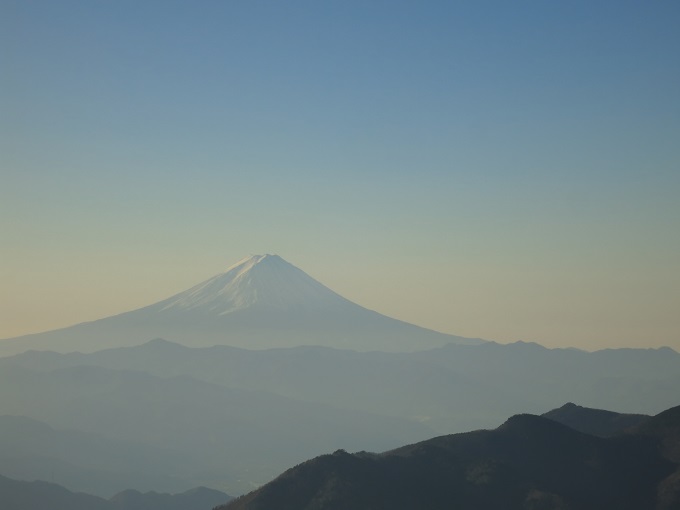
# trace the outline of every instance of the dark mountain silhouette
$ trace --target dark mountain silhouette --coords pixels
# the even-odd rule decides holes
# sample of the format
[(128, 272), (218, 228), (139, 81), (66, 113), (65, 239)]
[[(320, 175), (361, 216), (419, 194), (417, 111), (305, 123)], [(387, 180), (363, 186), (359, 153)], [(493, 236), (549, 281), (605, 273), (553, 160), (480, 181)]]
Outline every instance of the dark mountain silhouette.
[(31, 510), (48, 509), (71, 510), (209, 510), (218, 504), (223, 503), (232, 497), (222, 492), (200, 487), (178, 494), (162, 494), (151, 492), (142, 494), (136, 491), (125, 491), (113, 497), (109, 500), (83, 493), (72, 492), (59, 485), (42, 481), (18, 481), (0, 475), (0, 505), (3, 510)]
[(105, 348), (138, 345), (157, 337), (161, 337), (190, 346), (230, 345), (254, 349), (308, 345), (318, 345), (359, 350), (413, 351), (450, 343), (480, 343), (479, 339), (468, 339), (440, 333), (388, 317), (355, 304), (337, 294), (276, 255), (255, 255), (242, 260), (223, 273), (167, 299), (140, 309), (62, 329), (0, 341), (0, 354), (9, 355), (32, 349), (37, 350), (94, 352)]
[(675, 437), (680, 429), (679, 407), (650, 419), (641, 426), (649, 435), (637, 433), (611, 438), (601, 438), (579, 432), (549, 419), (531, 415), (516, 415), (496, 429), (444, 436), (407, 446), (381, 454), (337, 452), (312, 459), (289, 470), (267, 485), (220, 508), (224, 510), (269, 510), (402, 509), (425, 508), (433, 510), (454, 508), (464, 510), (506, 509), (597, 510), (605, 509), (630, 510), (667, 510), (680, 508), (680, 495), (677, 491), (678, 465), (660, 451), (650, 435), (659, 438)]
[[(635, 435), (651, 439), (660, 454), (664, 457), (680, 465), (680, 406), (672, 408), (661, 413), (654, 417), (644, 415), (622, 414), (609, 411), (584, 408), (569, 402), (560, 408), (544, 414), (544, 416), (579, 430), (603, 437), (610, 437), (620, 435)], [(657, 489), (657, 509), (677, 510), (680, 506), (680, 467), (676, 471), (661, 482)]]
[(641, 424), (651, 418), (647, 415), (619, 413), (605, 410), (588, 408), (577, 405), (573, 403), (568, 403), (561, 407), (543, 414), (542, 416), (570, 427), (576, 430), (600, 437), (610, 437), (622, 434), (626, 431)]
[(680, 406), (666, 410), (651, 419), (643, 422), (631, 430), (631, 433), (647, 437), (652, 437), (657, 441), (663, 454), (672, 461), (680, 463), (680, 428), (677, 423), (680, 423)]
[(639, 436), (652, 439), (661, 454), (667, 459), (673, 462), (678, 466), (674, 473), (669, 476), (658, 485), (658, 501), (657, 510), (680, 510), (680, 406), (676, 406), (661, 413), (633, 428), (629, 433)]

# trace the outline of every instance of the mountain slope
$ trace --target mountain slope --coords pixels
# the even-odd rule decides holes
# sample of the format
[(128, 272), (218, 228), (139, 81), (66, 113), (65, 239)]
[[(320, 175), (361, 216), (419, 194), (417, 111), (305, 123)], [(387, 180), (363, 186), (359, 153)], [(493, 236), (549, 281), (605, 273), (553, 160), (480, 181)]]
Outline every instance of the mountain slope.
[[(313, 459), (290, 469), (269, 484), (220, 508), (226, 510), (330, 510), (350, 508), (357, 510), (404, 510), (412, 508), (478, 510), (504, 508), (510, 510), (599, 510), (606, 508), (626, 510), (679, 508), (680, 500), (674, 492), (678, 465), (660, 455), (653, 442), (635, 435), (606, 439), (581, 433), (548, 419), (531, 415), (516, 415), (496, 429), (440, 437), (380, 454), (338, 452)], [(677, 431), (678, 422), (664, 425)]]
[(630, 433), (654, 438), (658, 443), (660, 449), (664, 456), (675, 462), (680, 463), (680, 406), (678, 406), (667, 410), (641, 423), (632, 429)]
[(627, 430), (639, 425), (649, 419), (648, 415), (619, 413), (605, 410), (586, 408), (572, 403), (568, 403), (563, 406), (543, 414), (542, 416), (562, 424), (579, 431), (600, 437), (610, 437), (622, 434)]
[(105, 348), (138, 345), (154, 338), (161, 337), (189, 346), (229, 345), (257, 349), (303, 345), (318, 345), (359, 350), (413, 351), (453, 342), (476, 343), (481, 341), (443, 334), (390, 318), (355, 304), (340, 296), (276, 255), (255, 255), (240, 261), (225, 272), (176, 295), (140, 309), (58, 330), (0, 341), (0, 353), (7, 355), (33, 349), (40, 350), (93, 352)]
[(26, 510), (49, 509), (88, 510), (113, 510), (110, 504), (104, 499), (86, 494), (72, 492), (58, 485), (41, 481), (17, 481), (0, 475), (0, 498), (3, 510)]

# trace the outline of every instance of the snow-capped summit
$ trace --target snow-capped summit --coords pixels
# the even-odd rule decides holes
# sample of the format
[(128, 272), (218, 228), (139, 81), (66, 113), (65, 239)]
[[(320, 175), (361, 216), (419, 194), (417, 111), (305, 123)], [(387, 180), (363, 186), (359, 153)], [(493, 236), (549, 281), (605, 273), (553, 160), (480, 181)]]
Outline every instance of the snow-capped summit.
[(266, 254), (247, 257), (228, 268), (225, 272), (164, 300), (133, 311), (57, 330), (0, 341), (0, 354), (11, 354), (31, 349), (43, 350), (92, 352), (100, 349), (143, 344), (155, 337), (190, 346), (228, 345), (255, 349), (312, 345), (359, 350), (410, 351), (440, 346), (446, 343), (470, 343), (479, 341), (444, 334), (393, 319), (362, 307), (342, 297), (278, 256)]
[(162, 310), (199, 310), (207, 314), (222, 315), (256, 306), (282, 310), (300, 308), (320, 309), (338, 306), (346, 306), (351, 303), (318, 282), (277, 255), (251, 255), (230, 267), (227, 271), (163, 301), (154, 306)]

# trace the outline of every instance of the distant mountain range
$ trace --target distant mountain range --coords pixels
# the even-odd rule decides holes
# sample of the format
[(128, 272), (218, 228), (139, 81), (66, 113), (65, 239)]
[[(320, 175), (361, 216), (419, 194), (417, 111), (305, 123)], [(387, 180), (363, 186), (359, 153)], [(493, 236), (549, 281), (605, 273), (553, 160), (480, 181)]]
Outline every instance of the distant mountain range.
[(523, 343), (507, 344), (452, 345), (413, 353), (358, 352), (318, 347), (302, 347), (254, 351), (226, 346), (190, 348), (159, 339), (140, 346), (106, 350), (90, 354), (31, 352), (0, 359), (0, 369), (8, 373), (10, 365), (41, 372), (84, 366), (145, 373), (162, 378), (186, 376), (221, 387), (270, 393), (296, 400), (408, 419), (426, 425), (431, 433), (450, 433), (495, 426), (515, 411), (542, 413), (566, 401), (575, 400), (593, 408), (611, 408), (647, 413), (656, 413), (675, 404), (680, 384), (680, 354), (670, 349), (625, 349), (590, 352), (568, 349), (549, 349), (536, 344)]
[[(359, 352), (318, 347), (253, 350), (224, 346), (191, 348), (158, 339), (139, 346), (106, 350), (88, 354), (33, 351), (0, 359), (0, 410), (13, 416), (0, 417), (0, 473), (13, 478), (53, 480), (71, 489), (108, 497), (126, 488), (176, 493), (201, 484), (238, 495), (268, 481), (290, 465), (334, 449), (381, 451), (442, 434), (495, 427), (516, 411), (540, 414), (567, 401), (578, 401), (588, 406), (654, 414), (677, 403), (680, 384), (680, 354), (669, 349), (607, 350), (592, 353), (568, 349), (548, 349), (532, 343), (457, 345), (410, 353)], [(603, 413), (569, 425), (594, 434), (606, 435), (637, 417)]]
[(82, 493), (75, 493), (55, 484), (42, 481), (20, 481), (0, 476), (0, 502), (3, 510), (38, 510), (42, 509), (69, 510), (210, 510), (218, 504), (222, 504), (231, 499), (229, 495), (221, 492), (203, 487), (196, 488), (179, 494), (170, 494), (151, 492), (143, 493), (136, 491), (124, 491), (107, 500), (102, 498)]
[[(42, 478), (55, 481), (71, 489), (106, 496), (126, 488), (175, 492), (199, 485), (223, 488), (229, 492), (245, 491), (269, 480), (288, 465), (340, 446), (347, 448), (390, 448), (404, 442), (429, 436), (431, 431), (421, 423), (403, 418), (286, 397), (274, 392), (231, 387), (203, 381), (189, 376), (160, 377), (144, 372), (81, 364), (62, 368), (36, 370), (22, 366), (12, 358), (0, 359), (0, 410), (15, 416), (0, 418), (5, 434), (0, 436), (0, 473), (24, 479)], [(25, 358), (45, 353), (25, 353)]]
[[(680, 456), (677, 448), (680, 436), (680, 405), (653, 417), (642, 418), (636, 426), (622, 429), (611, 438), (602, 438), (576, 431), (549, 418), (530, 415), (515, 415), (495, 430), (485, 430), (439, 437), (380, 454), (362, 453), (349, 454), (342, 450), (315, 458), (292, 468), (267, 485), (224, 506), (218, 510), (391, 510), (422, 508), (428, 509), (493, 510), (501, 508), (509, 510), (677, 510), (680, 506)], [(552, 416), (585, 426), (593, 422), (601, 422), (603, 411), (580, 408), (572, 405), (553, 412)], [(610, 413), (611, 421), (622, 423), (630, 418)]]
[(423, 328), (385, 316), (357, 305), (335, 293), (277, 255), (256, 255), (247, 258), (230, 267), (227, 271), (174, 296), (142, 308), (110, 317), (57, 330), (0, 341), (0, 355), (16, 354), (30, 349), (37, 350), (94, 352), (100, 349), (137, 345), (159, 337), (189, 346), (227, 345), (253, 349), (314, 345), (362, 351), (414, 351), (452, 343), (480, 343), (481, 340), (458, 337)]
[(41, 421), (23, 416), (2, 415), (0, 419), (0, 474), (20, 480), (34, 480), (39, 479), (56, 482), (71, 489), (108, 498), (125, 489), (132, 487), (147, 491), (175, 492), (187, 490), (197, 485), (187, 478), (177, 469), (169, 470), (168, 466), (187, 464), (188, 458), (169, 448), (113, 439), (96, 432), (85, 432), (72, 428), (55, 428)]

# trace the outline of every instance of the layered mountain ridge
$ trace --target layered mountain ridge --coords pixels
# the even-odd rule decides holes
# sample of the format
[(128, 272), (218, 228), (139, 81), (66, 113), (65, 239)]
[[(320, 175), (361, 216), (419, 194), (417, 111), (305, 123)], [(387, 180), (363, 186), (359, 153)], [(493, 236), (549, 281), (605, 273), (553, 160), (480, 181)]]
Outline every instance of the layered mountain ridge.
[[(496, 429), (441, 436), (380, 454), (362, 452), (351, 454), (341, 450), (309, 460), (288, 470), (268, 484), (221, 507), (216, 510), (338, 510), (349, 508), (360, 510), (427, 508), (431, 510), (454, 508), (466, 510), (490, 510), (500, 508), (515, 510), (577, 510), (624, 509), (675, 510), (680, 506), (680, 467), (671, 447), (680, 429), (680, 406), (645, 419), (645, 423), (617, 437), (601, 438), (580, 432), (548, 418), (525, 414), (515, 415)], [(604, 411), (582, 409), (580, 414), (599, 414)]]
[(315, 345), (363, 351), (414, 351), (443, 345), (447, 343), (480, 343), (479, 339), (469, 339), (441, 333), (391, 318), (367, 309), (344, 298), (276, 255), (252, 255), (229, 267), (227, 271), (166, 299), (139, 309), (57, 330), (0, 341), (0, 355), (11, 355), (31, 349), (40, 350), (93, 352), (101, 349), (137, 345), (158, 337), (193, 347), (224, 345), (253, 349)]
[(149, 492), (143, 493), (132, 490), (123, 491), (109, 499), (99, 497), (84, 493), (70, 491), (60, 485), (43, 481), (24, 481), (16, 480), (0, 475), (0, 495), (3, 510), (34, 510), (40, 508), (55, 508), (73, 510), (192, 510), (199, 509), (208, 510), (218, 504), (222, 503), (232, 498), (228, 494), (203, 487), (199, 487), (177, 494)]
[[(409, 353), (361, 352), (315, 346), (259, 350), (223, 346), (193, 348), (157, 339), (143, 345), (105, 350), (88, 354), (32, 351), (0, 359), (0, 409), (16, 417), (0, 418), (0, 474), (11, 478), (52, 480), (68, 488), (108, 497), (124, 488), (177, 492), (200, 484), (237, 495), (267, 481), (283, 469), (316, 455), (338, 449), (381, 451), (438, 435), (494, 427), (513, 412), (542, 413), (565, 401), (625, 411), (626, 415), (568, 404), (544, 416), (591, 434), (610, 437), (640, 422), (646, 436), (666, 441), (670, 453), (680, 442), (665, 430), (673, 427), (673, 417), (648, 424), (649, 418), (632, 412), (654, 414), (677, 403), (680, 368), (680, 354), (668, 349), (582, 351), (545, 348), (530, 344), (448, 345), (440, 348)], [(664, 491), (672, 497), (676, 479), (668, 478)]]

